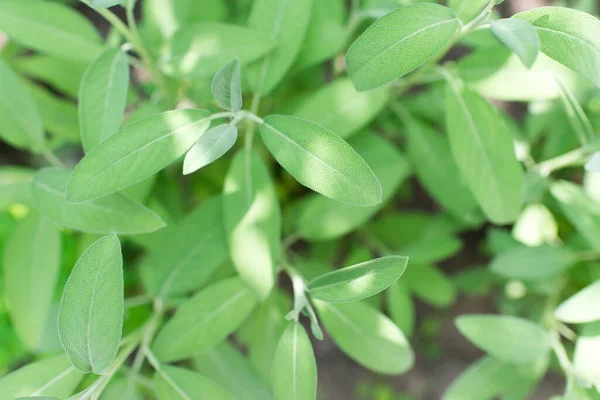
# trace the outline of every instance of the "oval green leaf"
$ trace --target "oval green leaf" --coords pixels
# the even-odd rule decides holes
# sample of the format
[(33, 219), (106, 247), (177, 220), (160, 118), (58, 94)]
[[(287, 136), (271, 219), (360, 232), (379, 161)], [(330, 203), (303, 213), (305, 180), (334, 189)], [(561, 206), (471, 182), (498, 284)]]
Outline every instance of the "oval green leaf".
[(399, 8), (376, 21), (350, 46), (346, 55), (346, 61), (349, 74), (356, 88), (361, 91), (376, 88), (405, 75), (421, 66), (445, 48), (457, 32), (461, 24), (451, 9), (437, 4), (425, 3), (420, 3)]
[(514, 221), (518, 215), (521, 207), (523, 180), (523, 173), (514, 151), (512, 134), (497, 110), (482, 97), (472, 90), (460, 86), (457, 81), (450, 78), (447, 91), (447, 126), (452, 152), (463, 177), (487, 217), (494, 223), (502, 224)]
[(245, 65), (264, 56), (273, 49), (275, 42), (270, 35), (262, 31), (237, 25), (217, 22), (202, 22), (184, 27), (175, 34), (170, 44), (165, 67), (168, 72), (180, 77), (193, 78), (211, 78), (224, 65), (232, 59), (237, 58), (241, 64)]
[[(36, 105), (27, 88), (20, 79), (4, 61), (0, 60), (0, 138), (13, 146), (20, 148), (26, 148), (36, 152), (41, 150), (44, 145), (44, 131), (40, 114)], [(2, 7), (2, 3), (0, 3), (0, 14)]]
[(198, 170), (220, 158), (234, 146), (238, 136), (237, 126), (229, 124), (223, 124), (207, 130), (187, 153), (184, 160), (183, 169), (183, 174), (188, 175)]
[(525, 66), (531, 68), (536, 60), (540, 49), (540, 41), (536, 29), (528, 22), (523, 19), (502, 19), (495, 21), (491, 21), (490, 26), (493, 33), (505, 46), (519, 56)]
[(220, 106), (225, 109), (237, 112), (241, 109), (242, 105), (241, 74), (239, 60), (236, 58), (221, 68), (216, 74), (211, 85), (211, 91), (215, 99)]
[(126, 126), (114, 135), (97, 146), (81, 160), (74, 170), (67, 187), (67, 202), (81, 202), (102, 197), (123, 189), (149, 177), (164, 168), (185, 153), (200, 137), (210, 125), (209, 112), (192, 108), (165, 112), (136, 121)]
[(273, 362), (272, 380), (275, 400), (286, 400), (290, 399), (301, 400), (315, 400), (317, 393), (317, 367), (310, 339), (302, 326), (299, 322), (296, 321), (289, 324), (278, 343)]
[(126, 106), (127, 94), (129, 83), (129, 66), (127, 55), (120, 49), (108, 49), (91, 63), (84, 74), (80, 87), (78, 107), (81, 139), (85, 151), (89, 152), (97, 145), (116, 133), (121, 123)]
[(573, 265), (578, 261), (576, 255), (572, 251), (565, 247), (554, 247), (546, 245), (535, 247), (515, 247), (507, 250), (499, 254), (492, 262), (490, 267), (492, 271), (506, 278), (518, 279), (532, 281), (547, 279), (563, 272)]
[(4, 293), (8, 309), (15, 331), (23, 343), (30, 349), (36, 349), (42, 338), (51, 307), (61, 263), (61, 235), (58, 227), (52, 222), (33, 212), (25, 219), (20, 221), (7, 240), (3, 253), (3, 274)]
[(359, 300), (376, 294), (382, 291), (394, 283), (405, 272), (408, 261), (408, 257), (396, 256), (387, 256), (344, 268), (319, 276), (308, 283), (309, 294), (313, 298), (329, 302), (347, 302)]
[(167, 362), (188, 358), (212, 347), (224, 339), (241, 325), (256, 305), (256, 298), (239, 278), (233, 278), (216, 283), (201, 291), (180, 306), (176, 314), (160, 331), (152, 346), (152, 350), (160, 361)]
[(111, 234), (96, 241), (81, 255), (69, 277), (63, 292), (58, 317), (58, 327), (61, 343), (73, 365), (82, 372), (99, 374), (112, 363), (118, 351), (122, 333), (124, 308), (124, 294), (123, 265), (120, 242), (116, 235)]
[(102, 48), (99, 34), (91, 22), (81, 14), (65, 4), (40, 0), (2, 0), (0, 4), (0, 29), (26, 47), (61, 58), (77, 61), (92, 61), (100, 52)]
[(55, 356), (31, 363), (20, 368), (8, 374), (0, 379), (0, 392), (3, 400), (11, 400), (19, 397), (30, 396), (50, 396), (63, 399), (71, 395), (78, 385), (81, 380), (83, 375), (73, 367), (65, 354)]
[(260, 132), (265, 144), (278, 162), (300, 183), (315, 191), (335, 200), (359, 206), (373, 206), (382, 202), (382, 188), (377, 177), (368, 165), (348, 143), (330, 131), (314, 123), (295, 117), (279, 115), (269, 115), (260, 126)]
[(487, 353), (501, 360), (514, 363), (522, 363), (535, 361), (547, 354), (551, 347), (549, 334), (539, 325), (531, 321), (522, 318), (504, 315), (463, 315), (454, 320), (458, 329), (468, 340)]
[(73, 203), (67, 202), (65, 193), (68, 180), (71, 174), (70, 170), (65, 170), (54, 168), (45, 168), (40, 170), (35, 174), (31, 190), (34, 202), (40, 213), (60, 225), (84, 232), (103, 234), (114, 232), (121, 234), (137, 234), (153, 232), (164, 227), (166, 225), (159, 216), (151, 210), (121, 194), (115, 193), (100, 199), (79, 203)]
[(568, 323), (586, 323), (600, 320), (600, 307), (597, 306), (600, 304), (600, 281), (597, 281), (578, 292), (566, 300), (557, 307), (553, 315), (559, 320)]
[(230, 394), (217, 384), (197, 373), (186, 369), (164, 364), (156, 371), (154, 379), (158, 400), (199, 400), (203, 399), (218, 400), (234, 400)]
[(394, 323), (378, 311), (362, 302), (343, 304), (336, 304), (315, 300), (315, 306), (324, 325), (336, 344), (349, 356), (363, 366), (375, 372), (388, 375), (401, 374), (411, 368), (414, 363), (414, 354), (404, 335)]
[(536, 29), (541, 43), (541, 49), (545, 54), (571, 69), (579, 73), (596, 85), (600, 87), (600, 21), (594, 16), (578, 10), (560, 7), (541, 7), (517, 14), (513, 17), (530, 22)]

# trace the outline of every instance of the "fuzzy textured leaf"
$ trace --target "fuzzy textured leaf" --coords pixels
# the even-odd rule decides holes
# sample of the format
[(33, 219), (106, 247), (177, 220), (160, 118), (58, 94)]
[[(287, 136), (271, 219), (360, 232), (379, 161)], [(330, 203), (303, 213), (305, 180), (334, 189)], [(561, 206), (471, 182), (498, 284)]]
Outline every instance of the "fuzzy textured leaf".
[(102, 197), (123, 189), (149, 177), (173, 162), (191, 148), (210, 125), (209, 113), (203, 110), (192, 109), (170, 111), (145, 118), (127, 125), (114, 135), (97, 146), (81, 160), (74, 170), (67, 187), (67, 201), (81, 202)]
[(346, 61), (349, 74), (356, 88), (361, 91), (376, 88), (405, 75), (421, 66), (445, 48), (450, 41), (458, 31), (460, 24), (453, 11), (449, 8), (437, 4), (425, 3), (420, 3), (401, 7), (376, 21), (350, 46), (346, 55)]
[(122, 333), (124, 308), (124, 295), (123, 264), (120, 242), (116, 235), (112, 234), (101, 238), (92, 244), (79, 258), (64, 288), (58, 316), (58, 326), (61, 343), (74, 366), (81, 371), (86, 373), (93, 372), (98, 374), (111, 365), (118, 351)]
[(190, 174), (213, 162), (223, 156), (227, 151), (231, 149), (237, 140), (238, 134), (236, 125), (222, 124), (210, 129), (204, 133), (196, 143), (187, 153), (184, 160), (183, 169), (183, 174), (186, 175)]
[(222, 108), (236, 112), (240, 110), (242, 106), (241, 74), (240, 67), (240, 63), (238, 59), (234, 59), (220, 69), (216, 74), (212, 82), (211, 89), (213, 96), (217, 102)]
[(260, 126), (260, 133), (266, 146), (280, 164), (300, 183), (325, 196), (341, 202), (361, 206), (372, 206), (382, 202), (382, 187), (377, 177), (368, 165), (348, 143), (330, 131), (314, 123), (295, 117), (279, 115), (269, 115)]

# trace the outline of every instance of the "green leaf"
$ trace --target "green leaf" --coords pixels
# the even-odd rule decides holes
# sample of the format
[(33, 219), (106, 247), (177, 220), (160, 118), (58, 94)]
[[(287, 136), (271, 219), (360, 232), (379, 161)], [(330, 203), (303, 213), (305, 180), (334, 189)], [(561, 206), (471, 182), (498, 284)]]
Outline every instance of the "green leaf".
[(6, 302), (15, 331), (23, 343), (30, 349), (35, 349), (40, 344), (53, 299), (61, 261), (61, 236), (57, 225), (33, 212), (29, 216), (18, 224), (7, 240), (3, 254), (3, 280)]
[[(198, 289), (221, 264), (227, 259), (228, 251), (226, 237), (223, 225), (221, 197), (213, 197), (202, 204), (174, 225), (168, 227), (159, 245), (152, 249), (149, 257), (140, 267), (144, 285), (150, 295), (163, 298), (174, 295), (182, 295), (190, 291)], [(201, 258), (201, 269), (198, 262)]]
[(77, 98), (79, 92), (80, 84), (87, 66), (85, 62), (75, 62), (41, 54), (37, 54), (16, 58), (13, 62), (14, 67), (27, 76), (37, 81), (42, 81), (57, 91), (65, 94), (73, 98)]
[(129, 66), (127, 56), (121, 49), (107, 49), (89, 65), (83, 77), (79, 93), (79, 100), (78, 104), (80, 129), (82, 142), (85, 151), (89, 153), (96, 146), (117, 132), (121, 124), (126, 105), (129, 82)]
[(376, 310), (361, 302), (342, 304), (335, 304), (315, 300), (314, 303), (320, 317), (328, 332), (338, 346), (349, 356), (363, 366), (375, 372), (388, 375), (400, 374), (411, 368), (414, 363), (414, 354), (404, 335), (394, 323)]
[(81, 14), (68, 6), (57, 2), (50, 2), (42, 0), (2, 0), (0, 4), (0, 28), (9, 36), (26, 47), (61, 58), (77, 61), (90, 61), (96, 57), (102, 49), (100, 36), (92, 23)]
[[(29, 94), (27, 88), (19, 78), (4, 61), (0, 60), (0, 138), (13, 146), (20, 148), (26, 148), (36, 152), (40, 151), (44, 145), (44, 133), (42, 121), (33, 98)], [(5, 2), (0, 2), (0, 13), (2, 13), (2, 7)], [(0, 23), (3, 17), (0, 15)]]
[(269, 172), (258, 154), (239, 151), (235, 156), (230, 166), (224, 183), (223, 212), (225, 227), (229, 244), (229, 251), (234, 265), (242, 280), (251, 287), (262, 301), (268, 296), (275, 284), (275, 265), (279, 257), (281, 234), (281, 220), (279, 204), (277, 197)]
[(129, 380), (127, 376), (122, 378), (112, 378), (106, 388), (102, 392), (100, 400), (113, 400), (117, 399), (140, 400), (144, 400), (144, 397), (137, 387), (134, 385), (129, 385)]
[(437, 132), (428, 125), (415, 119), (402, 108), (396, 107), (400, 116), (406, 123), (407, 149), (418, 178), (430, 195), (442, 206), (459, 218), (464, 218), (475, 210), (477, 205), (473, 196), (463, 180), (452, 154), (448, 139)]
[(75, 144), (80, 145), (80, 130), (79, 126), (77, 106), (73, 103), (63, 98), (57, 96), (49, 90), (37, 85), (29, 84), (28, 90), (36, 104), (37, 109), (42, 120), (44, 128), (52, 135), (51, 139), (47, 142), (47, 147), (52, 148), (58, 148), (64, 143)]
[(600, 249), (600, 205), (591, 198), (580, 186), (570, 182), (564, 181), (558, 181), (550, 184), (550, 191), (553, 197), (557, 200), (561, 210), (567, 218), (588, 243), (595, 249)]
[(122, 333), (124, 308), (124, 295), (123, 264), (120, 241), (114, 233), (96, 241), (83, 253), (77, 262), (65, 286), (61, 300), (58, 318), (58, 326), (61, 342), (74, 367), (85, 373), (93, 372), (98, 374), (111, 365), (118, 351)]
[(542, 204), (533, 202), (525, 207), (521, 213), (518, 219), (513, 227), (512, 234), (515, 239), (526, 245), (531, 247), (540, 246), (544, 244), (551, 244), (560, 242), (558, 234), (558, 224), (550, 210)]
[(332, 58), (342, 51), (348, 36), (348, 31), (345, 25), (346, 13), (345, 4), (343, 0), (335, 0), (323, 1), (313, 0), (309, 26), (304, 39), (300, 50), (294, 64), (294, 69), (302, 69), (319, 63), (328, 59)]
[(309, 294), (313, 298), (329, 302), (347, 302), (359, 300), (376, 294), (382, 291), (394, 283), (405, 272), (408, 261), (408, 257), (396, 256), (386, 256), (344, 268), (319, 276), (308, 283)]
[(585, 113), (581, 105), (573, 93), (560, 77), (554, 75), (554, 80), (560, 91), (560, 95), (564, 105), (570, 123), (573, 129), (578, 135), (578, 137), (583, 144), (588, 140), (592, 140), (596, 134), (592, 125)]
[(447, 126), (452, 152), (463, 177), (486, 215), (493, 223), (502, 224), (514, 221), (520, 211), (523, 181), (522, 169), (516, 158), (513, 145), (512, 133), (495, 108), (473, 90), (458, 86), (458, 82), (450, 79), (447, 91)]
[(343, 78), (328, 84), (306, 99), (293, 114), (298, 117), (318, 124), (343, 138), (347, 138), (362, 129), (383, 110), (389, 100), (389, 91), (385, 88), (364, 92), (358, 92), (354, 87), (351, 80), (347, 78)]
[(268, 400), (273, 398), (272, 392), (249, 361), (235, 346), (226, 341), (222, 343), (194, 358), (193, 363), (196, 371), (220, 385), (241, 400)]
[(210, 78), (224, 65), (235, 57), (242, 66), (259, 59), (267, 54), (273, 49), (275, 42), (269, 34), (258, 29), (252, 29), (232, 24), (213, 22), (203, 22), (184, 27), (175, 34), (170, 44), (165, 67), (168, 72), (179, 77), (194, 78)]
[(317, 391), (317, 367), (311, 343), (309, 338), (301, 324), (296, 321), (289, 324), (278, 343), (273, 362), (273, 388), (276, 400), (285, 400), (289, 399), (304, 400), (312, 400), (316, 399)]
[(460, 23), (451, 9), (437, 4), (421, 3), (399, 8), (376, 21), (351, 45), (346, 55), (346, 61), (349, 74), (356, 88), (361, 91), (376, 88), (411, 72), (424, 64), (445, 48), (458, 31)]
[(504, 315), (464, 315), (456, 318), (455, 323), (459, 331), (476, 346), (494, 357), (508, 362), (519, 363), (532, 362), (547, 354), (550, 349), (550, 336), (540, 325), (526, 319)]
[(269, 115), (260, 126), (261, 136), (266, 146), (276, 159), (297, 181), (315, 191), (340, 202), (361, 206), (372, 206), (382, 202), (382, 188), (376, 176), (366, 162), (343, 139), (326, 129), (314, 123), (295, 117), (279, 115)]
[(407, 270), (402, 280), (415, 295), (423, 301), (437, 307), (446, 307), (454, 303), (457, 295), (455, 286), (451, 280), (438, 268), (434, 266), (425, 264), (421, 265), (412, 264)]
[(515, 247), (501, 253), (493, 260), (490, 267), (492, 271), (504, 277), (529, 281), (534, 281), (546, 279), (557, 275), (565, 271), (577, 262), (577, 256), (572, 251), (565, 247), (554, 247), (546, 245), (535, 247)]
[(277, 43), (275, 49), (261, 60), (248, 66), (248, 78), (254, 92), (265, 95), (272, 91), (284, 77), (292, 65), (303, 43), (308, 28), (313, 0), (297, 0), (293, 1), (281, 0), (257, 0), (253, 2), (248, 22), (250, 28), (267, 33), (271, 39)]
[(537, 30), (541, 44), (541, 50), (550, 57), (587, 78), (597, 86), (600, 86), (600, 21), (595, 17), (584, 12), (573, 9), (558, 7), (541, 7), (516, 14), (514, 17), (530, 22)]
[(116, 5), (120, 5), (124, 4), (126, 0), (87, 0), (92, 8), (108, 8)]
[(232, 396), (217, 384), (195, 372), (182, 368), (163, 364), (157, 371), (154, 379), (158, 400), (199, 400), (203, 399), (220, 400), (233, 400)]
[(485, 7), (489, 4), (490, 0), (448, 0), (448, 6), (454, 10), (458, 18), (465, 23), (467, 23), (471, 21), (481, 13)]
[(196, 143), (187, 153), (184, 160), (183, 169), (183, 174), (186, 175), (190, 174), (213, 162), (223, 156), (227, 151), (231, 149), (237, 140), (238, 134), (236, 125), (222, 124), (210, 129), (204, 133)]
[(597, 372), (600, 366), (600, 322), (594, 322), (583, 326), (579, 332), (575, 347), (573, 365), (575, 374), (579, 380), (582, 380), (595, 385), (597, 390), (600, 385), (600, 377)]
[(30, 190), (30, 186), (33, 176), (33, 172), (27, 168), (12, 166), (2, 166), (0, 169), (0, 211), (6, 211), (12, 204), (19, 203), (27, 205), (31, 204), (32, 202)]
[(415, 306), (407, 286), (403, 281), (396, 281), (386, 292), (387, 296), (386, 299), (390, 318), (400, 329), (406, 336), (411, 337), (414, 328), (415, 318)]
[(71, 395), (82, 379), (83, 375), (72, 367), (66, 355), (61, 354), (49, 358), (26, 365), (0, 379), (0, 391), (3, 399), (9, 400), (24, 396), (52, 396), (60, 398), (65, 398)]
[(211, 89), (213, 96), (217, 102), (222, 108), (236, 112), (240, 110), (242, 106), (241, 74), (240, 69), (240, 61), (236, 58), (225, 65), (217, 72), (212, 82)]
[(149, 209), (121, 194), (115, 193), (100, 199), (79, 203), (67, 202), (65, 192), (67, 183), (71, 174), (70, 170), (65, 170), (54, 168), (43, 168), (35, 174), (31, 191), (35, 205), (41, 214), (60, 225), (84, 232), (103, 234), (114, 232), (121, 234), (137, 234), (153, 232), (166, 226), (159, 216)]
[(600, 299), (600, 281), (597, 281), (578, 292), (566, 300), (557, 307), (554, 313), (555, 317), (559, 320), (568, 323), (586, 323), (600, 320), (600, 311), (598, 306)]
[(536, 60), (540, 49), (540, 42), (538, 34), (535, 28), (527, 21), (519, 19), (501, 19), (496, 21), (491, 21), (490, 26), (493, 33), (504, 45), (519, 56), (525, 66), (531, 68)]
[(256, 304), (256, 298), (239, 278), (232, 278), (217, 283), (201, 291), (181, 305), (175, 315), (159, 332), (152, 346), (152, 350), (160, 361), (164, 362), (175, 361), (197, 355), (219, 343), (240, 326), (254, 308)]
[(210, 125), (210, 119), (207, 111), (194, 109), (170, 111), (145, 118), (127, 125), (114, 135), (97, 146), (81, 160), (75, 168), (67, 187), (67, 202), (81, 202), (105, 196), (125, 188), (151, 176), (173, 162), (187, 151), (200, 137)]
[(410, 172), (410, 166), (401, 153), (397, 150), (393, 144), (372, 132), (367, 132), (351, 139), (349, 143), (366, 162), (370, 166), (380, 182), (382, 187), (382, 203), (369, 207), (359, 207), (349, 204), (345, 204), (317, 194), (310, 195), (301, 205), (296, 223), (297, 233), (303, 238), (310, 240), (326, 240), (336, 238), (354, 230), (363, 224), (387, 204), (396, 192), (402, 181), (406, 179)]

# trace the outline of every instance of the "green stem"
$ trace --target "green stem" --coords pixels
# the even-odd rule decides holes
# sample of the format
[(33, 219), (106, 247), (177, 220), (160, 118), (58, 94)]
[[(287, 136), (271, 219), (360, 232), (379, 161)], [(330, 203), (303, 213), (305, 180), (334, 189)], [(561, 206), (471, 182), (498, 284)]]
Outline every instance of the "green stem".
[(544, 176), (548, 176), (557, 170), (577, 165), (583, 164), (589, 155), (587, 148), (581, 147), (551, 159), (542, 162), (538, 164), (535, 168), (538, 172)]
[(45, 151), (41, 153), (46, 160), (53, 166), (57, 168), (63, 169), (67, 167), (66, 166), (59, 157), (58, 157), (50, 150), (45, 150)]

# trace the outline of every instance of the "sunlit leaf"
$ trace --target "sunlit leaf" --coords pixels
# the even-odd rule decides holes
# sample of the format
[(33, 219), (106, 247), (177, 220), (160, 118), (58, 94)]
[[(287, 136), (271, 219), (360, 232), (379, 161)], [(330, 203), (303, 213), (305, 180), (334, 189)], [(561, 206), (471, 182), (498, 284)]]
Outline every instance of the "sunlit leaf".
[(196, 143), (187, 153), (184, 160), (183, 169), (183, 174), (186, 175), (194, 172), (213, 162), (224, 155), (228, 150), (232, 148), (236, 141), (238, 136), (236, 125), (224, 124), (210, 129), (204, 133)]
[(117, 353), (122, 333), (124, 306), (123, 262), (120, 242), (116, 235), (112, 234), (97, 240), (82, 254), (74, 268), (64, 289), (59, 310), (58, 325), (61, 343), (74, 366), (83, 372), (99, 374), (112, 363)]
[(554, 314), (557, 319), (568, 323), (585, 323), (600, 320), (600, 311), (598, 307), (598, 303), (600, 300), (600, 281), (597, 281), (578, 292), (566, 300), (557, 307)]

